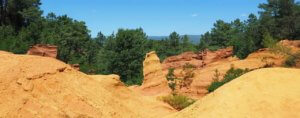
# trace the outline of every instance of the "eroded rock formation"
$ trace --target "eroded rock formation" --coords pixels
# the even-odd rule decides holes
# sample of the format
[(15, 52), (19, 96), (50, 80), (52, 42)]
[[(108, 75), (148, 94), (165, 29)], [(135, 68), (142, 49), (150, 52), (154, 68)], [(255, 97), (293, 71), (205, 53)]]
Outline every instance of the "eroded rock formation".
[(218, 61), (222, 59), (225, 59), (232, 56), (233, 54), (232, 46), (228, 48), (222, 49), (216, 51), (212, 51), (206, 50), (205, 51), (196, 53), (192, 52), (186, 52), (176, 56), (173, 56), (169, 57), (163, 61), (163, 70), (166, 70), (170, 68), (180, 68), (187, 63), (191, 64), (197, 67), (198, 68), (202, 68), (211, 63)]
[(144, 80), (142, 86), (138, 87), (139, 90), (143, 92), (141, 93), (147, 95), (152, 95), (167, 94), (171, 92), (170, 88), (168, 86), (168, 82), (165, 75), (163, 74), (162, 67), (160, 60), (157, 55), (156, 52), (153, 51), (146, 54), (146, 57), (143, 63), (143, 68)]
[(57, 56), (57, 46), (51, 45), (38, 44), (33, 46), (28, 50), (27, 54), (30, 55), (34, 55), (48, 57), (56, 58)]

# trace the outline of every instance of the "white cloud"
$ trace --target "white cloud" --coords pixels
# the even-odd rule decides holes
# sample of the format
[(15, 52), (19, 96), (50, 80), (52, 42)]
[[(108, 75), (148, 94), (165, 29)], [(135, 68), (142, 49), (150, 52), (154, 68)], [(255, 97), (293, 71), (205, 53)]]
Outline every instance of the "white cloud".
[(249, 14), (244, 13), (239, 16), (241, 17), (247, 17), (248, 15)]
[(197, 17), (198, 15), (199, 14), (195, 13), (191, 15), (193, 17)]

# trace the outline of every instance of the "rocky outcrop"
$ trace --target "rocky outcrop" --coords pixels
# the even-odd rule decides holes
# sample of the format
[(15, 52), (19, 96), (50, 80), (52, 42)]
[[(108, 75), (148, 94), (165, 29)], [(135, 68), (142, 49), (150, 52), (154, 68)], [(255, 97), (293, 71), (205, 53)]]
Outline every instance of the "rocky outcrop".
[(160, 60), (157, 55), (156, 52), (152, 51), (152, 52), (147, 53), (145, 59), (143, 63), (143, 71), (144, 77), (143, 84), (140, 86), (132, 87), (140, 91), (142, 94), (147, 95), (156, 95), (167, 94), (171, 92), (170, 88), (168, 86), (168, 82), (164, 74), (163, 75), (162, 67), (160, 61)]
[(166, 70), (170, 68), (180, 68), (187, 63), (191, 64), (197, 67), (198, 68), (202, 68), (207, 65), (214, 62), (230, 57), (233, 55), (233, 51), (232, 47), (230, 47), (228, 48), (222, 49), (215, 51), (204, 50), (204, 51), (196, 53), (192, 52), (186, 52), (176, 56), (173, 56), (169, 57), (163, 61), (163, 70)]
[(34, 55), (48, 57), (56, 58), (57, 56), (57, 46), (51, 45), (38, 44), (33, 46), (28, 50), (27, 54), (30, 55)]
[(226, 84), (218, 89), (214, 92), (204, 97), (186, 109), (174, 114), (167, 117), (168, 118), (215, 118), (219, 117), (228, 118), (295, 118), (300, 118), (299, 110), (300, 112), (300, 85), (299, 87), (300, 79), (300, 69), (273, 68), (269, 69), (261, 69), (250, 72)]
[(281, 44), (285, 46), (288, 46), (294, 48), (300, 48), (300, 40), (296, 40), (292, 41), (288, 40), (283, 40), (279, 42)]

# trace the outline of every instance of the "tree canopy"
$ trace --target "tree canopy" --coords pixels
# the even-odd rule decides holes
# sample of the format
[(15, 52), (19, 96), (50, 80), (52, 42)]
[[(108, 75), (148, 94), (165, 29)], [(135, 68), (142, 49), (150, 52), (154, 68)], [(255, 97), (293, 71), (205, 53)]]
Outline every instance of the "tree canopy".
[(214, 50), (219, 48), (223, 48), (229, 46), (233, 46), (235, 55), (240, 58), (245, 58), (251, 53), (259, 49), (264, 47), (262, 42), (265, 34), (269, 34), (273, 37), (280, 40), (285, 39), (295, 40), (300, 38), (300, 13), (299, 15), (300, 9), (300, 4), (295, 2), (294, 0), (268, 0), (267, 3), (260, 4), (258, 7), (260, 8), (259, 17), (255, 16), (254, 14), (250, 14), (247, 20), (241, 21), (238, 19), (230, 23), (227, 23), (221, 20), (217, 20), (210, 32), (208, 32), (201, 36), (201, 41), (199, 45), (199, 49), (203, 49), (206, 48)]

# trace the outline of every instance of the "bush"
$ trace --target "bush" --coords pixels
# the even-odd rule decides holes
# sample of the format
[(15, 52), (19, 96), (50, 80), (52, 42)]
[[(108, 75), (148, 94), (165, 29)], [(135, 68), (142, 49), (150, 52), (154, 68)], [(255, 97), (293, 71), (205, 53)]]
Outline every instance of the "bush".
[(211, 51), (216, 51), (222, 48), (218, 46), (209, 46), (207, 49)]
[[(221, 81), (217, 80), (218, 79), (214, 79), (214, 82), (208, 87), (208, 91), (211, 92), (215, 91), (217, 89), (227, 83), (233, 80), (250, 71), (251, 70), (245, 69), (246, 70), (240, 69), (236, 69), (233, 67), (230, 68), (232, 69), (229, 69), (224, 77), (225, 78)], [(214, 77), (216, 78), (220, 77), (219, 76), (219, 74), (217, 70), (215, 76), (218, 75), (218, 77)]]
[(162, 101), (169, 104), (170, 105), (177, 110), (179, 110), (179, 111), (189, 106), (195, 102), (195, 100), (182, 95), (173, 94), (171, 95), (170, 95), (162, 97)]
[(296, 53), (287, 57), (284, 63), (284, 66), (289, 67), (294, 67), (298, 64), (297, 63), (300, 59), (300, 52), (299, 52), (297, 53)]
[(174, 92), (176, 87), (176, 79), (177, 79), (175, 75), (174, 76), (174, 71), (175, 69), (174, 68), (170, 68), (168, 71), (168, 73), (166, 77), (168, 81), (168, 84), (172, 91)]
[(183, 71), (180, 73), (183, 75), (183, 79), (182, 77), (179, 82), (180, 82), (179, 85), (180, 83), (180, 88), (185, 87), (186, 87), (190, 86), (193, 81), (193, 79), (192, 79), (194, 76), (194, 71), (196, 68), (196, 66), (189, 63), (186, 63), (183, 67)]

